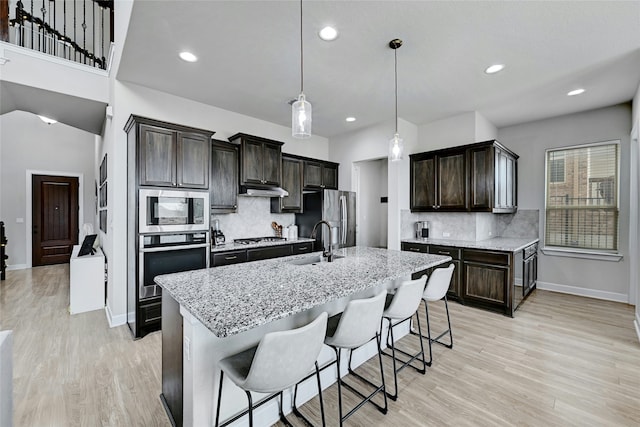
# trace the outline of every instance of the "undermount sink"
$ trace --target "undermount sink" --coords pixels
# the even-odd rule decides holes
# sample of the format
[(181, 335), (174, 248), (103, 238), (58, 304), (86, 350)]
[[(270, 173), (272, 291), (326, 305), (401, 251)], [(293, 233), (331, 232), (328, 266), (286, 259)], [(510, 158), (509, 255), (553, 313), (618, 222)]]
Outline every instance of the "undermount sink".
[[(303, 258), (290, 261), (290, 264), (297, 265), (313, 265), (321, 263), (326, 263), (327, 261), (323, 259), (322, 254), (318, 254)], [(344, 258), (344, 256), (337, 255), (333, 255), (333, 260)]]

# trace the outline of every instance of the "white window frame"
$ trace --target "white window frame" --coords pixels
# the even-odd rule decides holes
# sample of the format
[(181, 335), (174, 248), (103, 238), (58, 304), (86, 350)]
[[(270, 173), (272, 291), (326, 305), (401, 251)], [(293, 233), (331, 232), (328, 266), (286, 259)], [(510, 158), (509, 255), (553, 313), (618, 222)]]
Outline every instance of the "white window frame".
[[(624, 257), (619, 253), (620, 221), (620, 173), (621, 145), (620, 140), (610, 140), (605, 141), (562, 147), (550, 148), (545, 150), (544, 158), (545, 172), (545, 191), (544, 198), (545, 202), (543, 219), (544, 245), (541, 251), (546, 255), (580, 258), (609, 261), (620, 261)], [(605, 145), (614, 145), (618, 146), (617, 164), (616, 197), (616, 207), (618, 211), (618, 217), (616, 234), (617, 249), (612, 250), (598, 249), (587, 249), (575, 247), (553, 246), (547, 246), (546, 241), (546, 230), (548, 193), (549, 184), (555, 184), (560, 182), (549, 183), (548, 158), (549, 152), (558, 151), (563, 151), (584, 148), (590, 148)], [(565, 164), (565, 182), (566, 180), (566, 162)]]

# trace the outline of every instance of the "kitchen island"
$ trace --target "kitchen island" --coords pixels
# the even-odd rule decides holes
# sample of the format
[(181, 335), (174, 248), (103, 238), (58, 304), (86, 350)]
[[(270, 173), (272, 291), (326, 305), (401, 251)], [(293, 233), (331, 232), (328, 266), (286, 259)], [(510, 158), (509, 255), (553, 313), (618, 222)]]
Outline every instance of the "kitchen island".
[[(448, 256), (414, 253), (362, 247), (351, 247), (335, 251), (336, 259), (332, 262), (312, 262), (318, 253), (301, 256), (294, 256), (159, 276), (155, 280), (163, 289), (162, 319), (163, 343), (163, 402), (175, 425), (194, 426), (213, 425), (217, 395), (218, 361), (256, 344), (266, 332), (295, 328), (307, 323), (324, 311), (331, 315), (341, 312), (350, 299), (369, 297), (383, 289), (392, 290), (400, 281), (409, 279), (413, 273), (437, 266), (451, 260)], [(222, 420), (246, 408), (246, 397), (242, 391), (229, 383), (225, 383), (221, 414)], [(255, 416), (261, 425), (277, 422), (277, 401), (257, 409)], [(376, 353), (374, 342), (354, 355), (354, 365), (360, 364)], [(299, 403), (309, 399), (317, 392), (312, 383), (302, 385), (299, 391)], [(335, 381), (335, 372), (329, 369), (323, 372), (322, 382), (324, 387)], [(332, 352), (326, 347), (320, 355), (321, 364), (331, 359)], [(287, 393), (284, 404), (286, 413), (291, 409), (290, 397)]]

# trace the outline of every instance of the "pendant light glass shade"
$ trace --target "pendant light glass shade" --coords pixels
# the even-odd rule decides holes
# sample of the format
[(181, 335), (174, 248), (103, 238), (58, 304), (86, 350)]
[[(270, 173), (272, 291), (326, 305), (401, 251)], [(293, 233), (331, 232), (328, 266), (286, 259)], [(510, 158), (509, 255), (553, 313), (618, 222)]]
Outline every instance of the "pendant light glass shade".
[(404, 149), (404, 145), (403, 140), (398, 133), (395, 133), (393, 138), (389, 141), (389, 159), (392, 161), (397, 161), (402, 160), (403, 156)]
[(311, 137), (312, 115), (312, 105), (305, 99), (305, 95), (301, 93), (298, 98), (292, 105), (292, 137), (303, 139)]

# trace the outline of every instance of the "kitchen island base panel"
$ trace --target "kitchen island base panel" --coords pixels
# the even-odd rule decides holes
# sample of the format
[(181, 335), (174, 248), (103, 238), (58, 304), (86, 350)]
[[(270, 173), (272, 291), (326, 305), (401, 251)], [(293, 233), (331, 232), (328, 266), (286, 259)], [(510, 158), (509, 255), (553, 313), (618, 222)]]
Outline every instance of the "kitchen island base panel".
[[(195, 426), (214, 425), (220, 371), (216, 363), (222, 359), (257, 344), (266, 333), (278, 330), (292, 329), (308, 323), (323, 311), (331, 315), (341, 312), (349, 300), (371, 297), (383, 289), (392, 290), (407, 276), (364, 291), (351, 297), (343, 298), (286, 318), (275, 321), (251, 330), (224, 338), (218, 338), (197, 319), (181, 306), (179, 312), (183, 319), (183, 337), (181, 341), (174, 339), (170, 342), (163, 340), (163, 345), (181, 346), (183, 354), (183, 376), (182, 423), (176, 419), (176, 426)], [(225, 378), (221, 411), (221, 420), (225, 420), (246, 409), (246, 395), (243, 391)], [(277, 399), (254, 410), (254, 420), (257, 425), (271, 425), (279, 420)], [(373, 341), (354, 352), (351, 365), (356, 367), (377, 355), (377, 344)], [(300, 406), (317, 395), (317, 383), (310, 380), (299, 385), (297, 402)], [(329, 368), (321, 371), (321, 381), (323, 390), (336, 382), (336, 369)], [(319, 366), (323, 366), (336, 358), (331, 348), (324, 346), (318, 359)], [(293, 396), (290, 389), (284, 392), (283, 409), (285, 415), (291, 413)], [(252, 392), (254, 403), (268, 395)], [(408, 324), (404, 330), (394, 331), (398, 336), (409, 334)], [(346, 376), (348, 360), (345, 356), (341, 370)], [(248, 425), (248, 420), (244, 417), (232, 425)], [(172, 298), (165, 294), (163, 298)], [(386, 335), (386, 326), (382, 333)]]

